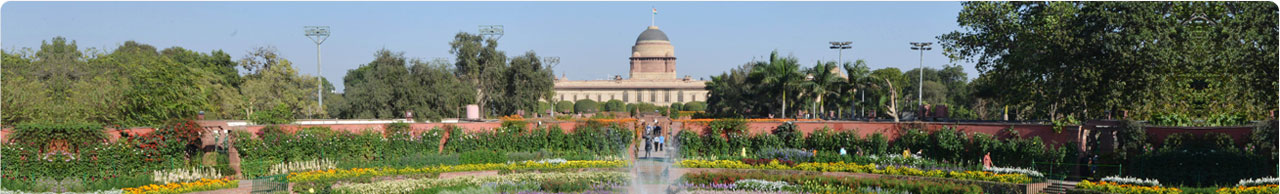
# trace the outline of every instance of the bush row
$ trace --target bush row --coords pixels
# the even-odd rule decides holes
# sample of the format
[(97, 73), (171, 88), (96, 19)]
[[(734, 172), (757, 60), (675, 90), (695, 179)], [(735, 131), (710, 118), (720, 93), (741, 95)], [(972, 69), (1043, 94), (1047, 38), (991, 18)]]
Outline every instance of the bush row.
[[(1019, 138), (1016, 131), (1009, 130), (1011, 138), (1000, 140), (991, 135), (980, 133), (963, 133), (948, 127), (932, 133), (917, 129), (905, 129), (897, 139), (889, 140), (884, 135), (877, 133), (863, 137), (851, 131), (834, 132), (829, 129), (821, 129), (806, 137), (797, 131), (794, 124), (789, 123), (778, 126), (769, 134), (746, 135), (745, 125), (730, 120), (722, 121), (711, 122), (709, 134), (696, 134), (687, 130), (681, 132), (678, 136), (683, 157), (709, 157), (732, 158), (744, 155), (768, 157), (754, 153), (779, 148), (791, 148), (807, 150), (817, 150), (817, 162), (832, 162), (843, 159), (837, 153), (844, 148), (848, 155), (887, 155), (898, 154), (909, 149), (912, 153), (921, 152), (924, 157), (949, 163), (974, 165), (979, 164), (986, 153), (990, 153), (996, 166), (1031, 167), (1033, 162), (1062, 162), (1079, 154), (1070, 144), (1056, 148), (1046, 146), (1039, 137), (1028, 138)], [(852, 159), (857, 157), (842, 157)]]

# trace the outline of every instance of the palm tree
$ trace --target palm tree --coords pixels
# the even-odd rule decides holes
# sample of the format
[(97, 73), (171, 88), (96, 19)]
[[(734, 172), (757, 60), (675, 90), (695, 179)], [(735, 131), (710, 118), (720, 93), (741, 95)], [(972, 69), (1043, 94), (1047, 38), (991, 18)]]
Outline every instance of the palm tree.
[(847, 62), (842, 65), (848, 75), (847, 79), (846, 79), (843, 92), (847, 93), (849, 95), (840, 95), (844, 96), (846, 101), (851, 101), (860, 102), (857, 106), (862, 107), (866, 105), (857, 100), (856, 99), (859, 91), (869, 87), (871, 83), (877, 80), (872, 80), (869, 76), (871, 71), (865, 61), (865, 60), (860, 59), (853, 62)]
[(752, 80), (757, 80), (764, 88), (770, 91), (778, 91), (782, 93), (780, 100), (782, 108), (781, 116), (785, 118), (787, 113), (786, 109), (788, 104), (787, 96), (790, 91), (800, 87), (803, 83), (803, 75), (800, 73), (798, 64), (794, 57), (779, 58), (777, 51), (773, 51), (768, 62), (758, 62), (754, 66), (751, 73)]
[(836, 69), (837, 65), (835, 62), (820, 63), (820, 62), (812, 68), (807, 70), (808, 75), (813, 77), (807, 81), (807, 87), (812, 95), (816, 97), (817, 111), (815, 112), (820, 114), (825, 112), (825, 105), (822, 100), (829, 95), (833, 93), (830, 91), (838, 91), (841, 80), (838, 75), (840, 69)]

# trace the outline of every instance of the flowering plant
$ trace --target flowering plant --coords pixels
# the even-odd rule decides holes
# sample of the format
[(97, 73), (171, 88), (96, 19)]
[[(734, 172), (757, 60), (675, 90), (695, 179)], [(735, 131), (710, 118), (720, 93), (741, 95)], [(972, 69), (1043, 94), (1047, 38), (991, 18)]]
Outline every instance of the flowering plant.
[(566, 161), (562, 163), (557, 163), (533, 161), (528, 161), (508, 164), (504, 163), (470, 164), (441, 166), (394, 168), (387, 167), (379, 168), (364, 168), (319, 170), (294, 173), (289, 173), (288, 178), (289, 182), (315, 182), (363, 177), (371, 177), (397, 175), (406, 175), (433, 174), (447, 172), (498, 170), (507, 171), (541, 169), (545, 170), (556, 169), (597, 168), (616, 168), (623, 167), (627, 165), (626, 161), (615, 160), (610, 161)]
[(1000, 174), (1023, 174), (1033, 178), (1044, 178), (1043, 174), (1039, 172), (1034, 170), (1021, 168), (1011, 167), (996, 167), (984, 167), (984, 171)]
[(314, 160), (295, 162), (287, 162), (274, 165), (270, 167), (270, 172), (273, 174), (285, 174), (291, 172), (297, 172), (319, 170), (336, 169), (337, 163), (331, 160), (325, 159), (317, 159), (319, 160)]
[(1111, 193), (1128, 194), (1179, 194), (1183, 192), (1180, 189), (1172, 187), (1151, 186), (1147, 186), (1127, 184), (1106, 181), (1094, 182), (1084, 180), (1077, 184), (1077, 188), (1082, 189)]
[(153, 171), (152, 180), (159, 183), (167, 183), (194, 181), (204, 179), (216, 179), (221, 177), (214, 168), (209, 168), (201, 169), (197, 168), (190, 169), (173, 169)]
[(481, 185), (493, 183), (543, 182), (555, 180), (560, 180), (576, 182), (588, 182), (594, 184), (617, 184), (626, 182), (630, 175), (622, 172), (583, 172), (579, 173), (530, 173), (512, 174), (501, 176), (490, 176), (480, 177), (472, 176), (443, 179), (432, 178), (410, 179), (387, 181), (359, 184), (350, 184), (335, 186), (333, 190), (337, 193), (409, 193), (425, 189), (444, 187), (467, 185)]
[(1221, 188), (1217, 189), (1215, 193), (1220, 194), (1273, 194), (1280, 193), (1280, 185), (1274, 184), (1269, 184), (1265, 185), (1243, 186)]
[(1121, 184), (1125, 184), (1145, 186), (1162, 186), (1158, 180), (1154, 179), (1146, 179), (1131, 177), (1109, 176), (1104, 178), (1100, 181)]
[(1251, 186), (1268, 185), (1280, 185), (1280, 178), (1274, 177), (1263, 177), (1265, 178), (1249, 179), (1244, 179), (1240, 180), (1237, 186), (1243, 186), (1247, 187)]
[(1033, 180), (1025, 174), (1013, 173), (997, 173), (981, 171), (961, 171), (925, 170), (907, 166), (885, 166), (879, 167), (873, 164), (868, 164), (862, 165), (854, 163), (837, 162), (833, 163), (816, 163), (812, 162), (800, 163), (793, 165), (784, 165), (775, 160), (765, 164), (752, 165), (736, 160), (717, 160), (713, 161), (703, 160), (683, 160), (678, 163), (680, 167), (689, 168), (714, 168), (747, 169), (793, 170), (831, 172), (841, 172), (864, 173), (894, 175), (919, 176), (963, 179), (974, 180), (993, 181), (1009, 183), (1029, 183)]
[(125, 192), (131, 194), (168, 194), (187, 193), (192, 192), (213, 190), (238, 187), (239, 180), (233, 180), (228, 177), (227, 178), (215, 179), (200, 179), (199, 181), (161, 184), (152, 184), (138, 187), (121, 189)]

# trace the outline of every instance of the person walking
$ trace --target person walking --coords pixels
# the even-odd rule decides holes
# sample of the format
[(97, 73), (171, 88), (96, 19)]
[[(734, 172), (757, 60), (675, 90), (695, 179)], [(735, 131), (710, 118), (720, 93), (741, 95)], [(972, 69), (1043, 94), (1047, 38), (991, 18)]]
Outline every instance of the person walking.
[(664, 136), (660, 135), (657, 138), (657, 150), (659, 151), (663, 151), (665, 146), (665, 140)]
[(651, 149), (651, 145), (650, 141), (651, 141), (650, 137), (647, 135), (645, 135), (643, 139), (644, 139), (643, 141), (645, 152), (645, 158), (648, 158)]

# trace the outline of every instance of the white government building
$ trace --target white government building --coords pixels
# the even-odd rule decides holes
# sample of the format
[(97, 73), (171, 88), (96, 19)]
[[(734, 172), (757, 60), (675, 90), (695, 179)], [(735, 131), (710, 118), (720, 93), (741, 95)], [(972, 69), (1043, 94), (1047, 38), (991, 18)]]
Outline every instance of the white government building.
[(632, 49), (630, 60), (630, 76), (624, 80), (621, 76), (616, 76), (611, 80), (588, 80), (576, 81), (568, 80), (563, 77), (555, 79), (554, 88), (556, 95), (553, 100), (564, 101), (576, 101), (582, 99), (590, 99), (602, 103), (610, 100), (617, 99), (627, 103), (650, 103), (663, 106), (678, 102), (685, 103), (696, 101), (706, 101), (708, 93), (705, 89), (705, 81), (692, 79), (689, 75), (678, 79), (676, 71), (676, 59), (673, 46), (665, 33), (656, 26), (650, 26), (641, 33)]

